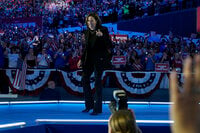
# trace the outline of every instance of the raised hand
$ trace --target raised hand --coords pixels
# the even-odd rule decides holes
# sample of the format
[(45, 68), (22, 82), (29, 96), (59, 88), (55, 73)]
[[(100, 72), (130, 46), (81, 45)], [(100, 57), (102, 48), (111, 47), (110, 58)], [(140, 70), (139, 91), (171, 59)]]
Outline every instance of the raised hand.
[(104, 35), (103, 34), (100, 30), (99, 28), (96, 32), (96, 36), (100, 37)]
[[(200, 55), (196, 55), (194, 61), (194, 68), (192, 65), (192, 60), (190, 57), (186, 58), (184, 65), (184, 82), (183, 91), (180, 91), (178, 85), (177, 75), (175, 71), (174, 70), (170, 76), (170, 96), (171, 102), (174, 102), (174, 105), (172, 105), (171, 112), (171, 117), (174, 121), (174, 125), (173, 123), (172, 128), (173, 133), (196, 133), (200, 132), (200, 107), (199, 103), (200, 99)], [(194, 72), (192, 72), (192, 71), (192, 66), (194, 70)]]
[(82, 63), (80, 59), (77, 64), (77, 68), (81, 68), (82, 66), (81, 65)]

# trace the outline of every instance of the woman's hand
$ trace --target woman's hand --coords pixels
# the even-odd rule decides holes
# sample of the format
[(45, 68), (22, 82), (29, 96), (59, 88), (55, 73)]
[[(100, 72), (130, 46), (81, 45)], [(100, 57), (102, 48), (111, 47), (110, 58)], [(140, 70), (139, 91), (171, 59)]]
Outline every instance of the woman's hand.
[(77, 68), (81, 68), (82, 63), (80, 59), (77, 64)]
[(96, 32), (96, 36), (100, 37), (104, 35), (103, 34), (100, 30), (99, 28)]

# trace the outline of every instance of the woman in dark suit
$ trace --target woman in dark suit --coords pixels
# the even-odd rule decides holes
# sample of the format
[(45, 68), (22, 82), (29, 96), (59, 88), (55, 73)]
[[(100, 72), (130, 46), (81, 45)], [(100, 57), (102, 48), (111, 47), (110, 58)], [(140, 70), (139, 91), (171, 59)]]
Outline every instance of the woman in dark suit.
[[(85, 106), (86, 108), (81, 112), (89, 112), (92, 108), (93, 110), (94, 111), (90, 114), (92, 115), (96, 115), (100, 113), (102, 113), (102, 85), (101, 80), (102, 74), (104, 69), (109, 69), (110, 64), (111, 56), (110, 48), (112, 47), (112, 43), (109, 36), (108, 30), (105, 26), (104, 28), (101, 24), (101, 21), (99, 17), (96, 13), (91, 13), (86, 17), (86, 21), (87, 29), (84, 33), (85, 37), (85, 44), (82, 57), (81, 58), (81, 64), (79, 61), (78, 66), (82, 65), (83, 72), (82, 79), (83, 87), (85, 102)], [(95, 77), (95, 92), (94, 97), (91, 90), (90, 82), (90, 79), (91, 75), (94, 71)]]

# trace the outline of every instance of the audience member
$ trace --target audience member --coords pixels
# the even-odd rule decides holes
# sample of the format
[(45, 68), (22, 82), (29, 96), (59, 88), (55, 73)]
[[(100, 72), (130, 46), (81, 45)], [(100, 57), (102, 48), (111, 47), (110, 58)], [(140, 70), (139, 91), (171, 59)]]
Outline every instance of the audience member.
[(36, 56), (34, 54), (34, 49), (33, 48), (29, 48), (28, 53), (25, 57), (25, 61), (27, 64), (28, 69), (29, 68), (33, 68), (37, 66), (36, 63)]
[(60, 100), (61, 98), (60, 94), (58, 90), (56, 90), (56, 86), (54, 81), (49, 81), (48, 84), (48, 88), (44, 89), (41, 94), (40, 96), (40, 100)]
[(130, 110), (119, 110), (115, 112), (111, 115), (111, 116), (109, 120), (108, 127), (108, 133), (142, 133), (138, 126), (137, 126), (135, 117), (134, 113)]
[(193, 62), (191, 57), (187, 57), (184, 64), (184, 70), (183, 68), (184, 77), (184, 84), (182, 89), (178, 85), (177, 74), (175, 70), (171, 73), (170, 78), (170, 101), (174, 103), (171, 108), (171, 114), (170, 112), (171, 117), (174, 122), (172, 125), (172, 132), (175, 133), (198, 133), (200, 130), (200, 114), (199, 116), (200, 108), (199, 104), (200, 98), (200, 55), (196, 55), (193, 60), (194, 60)]
[(79, 61), (81, 58), (79, 54), (78, 48), (76, 51), (75, 49), (74, 53), (73, 51), (71, 56), (70, 54), (69, 61), (69, 66), (70, 70), (73, 70), (71, 71), (76, 70), (78, 69), (77, 65)]
[(65, 59), (66, 61), (66, 55), (64, 53), (63, 48), (59, 48), (55, 54), (54, 55), (55, 64), (54, 68), (58, 68), (63, 69), (65, 66), (65, 62), (66, 64)]
[(48, 55), (45, 48), (44, 49), (43, 47), (42, 52), (41, 54), (38, 54), (37, 59), (38, 68), (49, 68), (49, 65), (52, 60), (50, 55)]

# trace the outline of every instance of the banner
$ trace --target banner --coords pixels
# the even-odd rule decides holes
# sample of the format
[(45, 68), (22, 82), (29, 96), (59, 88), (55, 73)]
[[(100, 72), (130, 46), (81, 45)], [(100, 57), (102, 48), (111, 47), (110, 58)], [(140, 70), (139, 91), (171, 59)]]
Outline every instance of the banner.
[[(75, 95), (82, 96), (83, 94), (83, 89), (81, 80), (82, 76), (82, 71), (67, 72), (69, 73), (62, 71), (60, 71), (61, 80), (64, 82), (62, 82), (65, 89), (70, 93)], [(91, 76), (90, 85), (92, 90), (94, 89), (94, 85), (95, 81), (94, 76), (94, 72)]]
[(126, 42), (128, 39), (128, 35), (112, 34), (110, 36), (112, 41), (115, 42), (120, 43), (118, 42), (122, 41)]
[(125, 65), (126, 63), (126, 56), (113, 56), (112, 59), (112, 65)]
[(116, 82), (117, 80), (118, 86), (118, 87), (126, 91), (129, 95), (130, 96), (144, 96), (149, 95), (154, 91), (159, 88), (161, 80), (163, 76), (163, 74), (162, 73), (150, 72), (141, 73), (133, 72), (123, 72), (117, 71), (119, 72), (115, 72)]
[(165, 63), (156, 63), (155, 66), (155, 71), (157, 72), (168, 73), (169, 71), (169, 64)]
[(27, 72), (25, 78), (26, 78), (25, 81), (25, 88), (21, 88), (17, 85), (15, 81), (21, 82), (21, 79), (17, 79), (21, 77), (22, 76), (18, 76), (20, 72), (19, 69), (8, 69), (6, 70), (6, 74), (9, 78), (9, 80), (10, 88), (16, 93), (21, 93), (30, 92), (34, 92), (34, 91), (39, 89), (44, 88), (48, 81), (50, 77), (51, 71), (43, 70), (27, 70)]
[[(62, 82), (62, 87), (67, 90), (70, 94), (77, 96), (83, 96), (82, 77), (82, 72), (83, 71), (79, 70), (72, 72), (67, 72), (59, 70), (57, 71), (53, 70), (40, 70), (42, 69), (36, 70), (38, 69), (32, 70), (27, 70), (26, 81), (25, 88), (24, 89), (16, 87), (14, 84), (14, 81), (16, 77), (18, 71), (13, 69), (7, 69), (6, 72), (9, 82), (9, 86), (15, 94), (34, 94), (38, 95), (40, 89), (44, 88), (49, 80), (53, 72), (53, 71), (56, 72), (55, 76), (59, 76), (59, 77)], [(169, 84), (169, 73), (151, 72), (127, 72), (111, 70), (107, 70), (103, 72), (102, 78), (102, 82), (104, 85), (105, 79), (106, 79), (108, 75), (113, 77), (116, 84), (118, 88), (125, 90), (130, 97), (145, 97), (151, 95), (155, 90), (160, 88), (163, 87), (168, 90)], [(95, 81), (94, 74), (92, 74), (90, 81), (90, 85), (93, 92), (95, 91)], [(184, 74), (180, 73), (178, 75), (179, 86), (182, 87), (183, 81), (184, 83), (183, 75)]]
[[(134, 97), (137, 96), (147, 96), (151, 94), (152, 92), (160, 87), (160, 83), (162, 78), (164, 74), (160, 73), (152, 72), (153, 73), (145, 72), (143, 73), (131, 72), (111, 71), (113, 70), (109, 71), (105, 71), (102, 77), (102, 80), (106, 78), (107, 74), (107, 73), (111, 73), (115, 78), (116, 79), (115, 81), (118, 87), (121, 89), (125, 90), (129, 95)], [(81, 82), (80, 71), (76, 71), (68, 73), (63, 71), (62, 70), (61, 75), (64, 80), (64, 88), (69, 92), (72, 94), (79, 95), (83, 94), (83, 89), (81, 85)], [(94, 88), (94, 78), (92, 75), (90, 83), (92, 91)]]
[[(82, 78), (82, 71), (78, 70), (79, 71), (70, 72), (60, 71), (59, 74), (60, 72), (60, 77), (62, 81), (63, 85), (63, 86), (69, 93), (79, 96), (83, 96), (83, 92), (82, 81), (81, 82)], [(94, 73), (92, 73), (90, 81), (90, 85), (93, 92), (94, 92), (95, 84), (95, 82)], [(107, 76), (105, 71), (104, 70), (102, 77), (102, 83), (106, 82), (105, 81), (106, 76)]]

